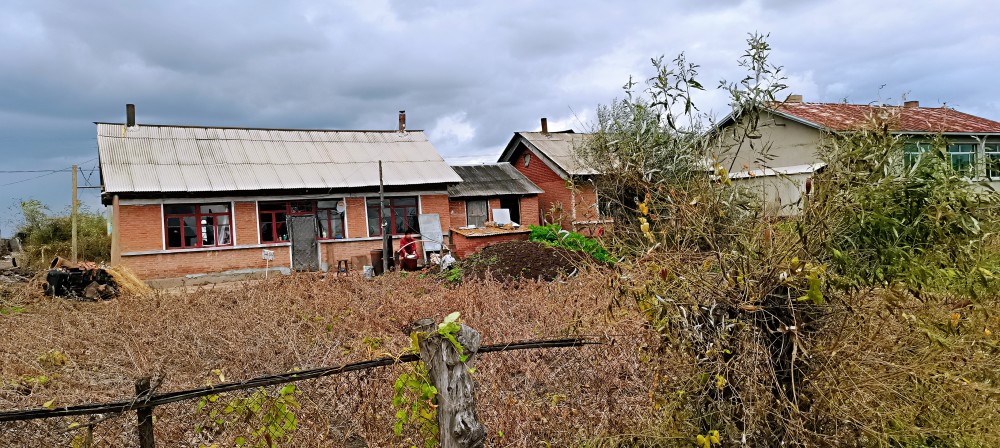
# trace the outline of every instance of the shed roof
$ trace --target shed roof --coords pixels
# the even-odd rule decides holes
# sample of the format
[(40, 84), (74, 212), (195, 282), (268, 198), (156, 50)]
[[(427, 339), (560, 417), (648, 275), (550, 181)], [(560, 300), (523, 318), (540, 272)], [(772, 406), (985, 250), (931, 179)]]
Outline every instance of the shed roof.
[(552, 168), (563, 177), (595, 175), (599, 172), (576, 156), (576, 151), (583, 146), (590, 137), (590, 134), (577, 134), (572, 131), (547, 133), (537, 132), (516, 132), (498, 161), (503, 162), (510, 162), (514, 152), (519, 143), (523, 142), (529, 149), (545, 157)]
[(770, 109), (779, 114), (811, 126), (832, 131), (845, 131), (860, 129), (873, 113), (884, 112), (895, 115), (891, 119), (894, 131), (902, 133), (942, 133), (946, 134), (965, 133), (1000, 133), (1000, 122), (968, 114), (946, 107), (935, 108), (835, 103), (795, 103), (783, 102)]
[(543, 193), (544, 192), (509, 163), (503, 163), (476, 165), (452, 165), (452, 169), (464, 180), (460, 183), (449, 186), (448, 193), (450, 197), (479, 197), (507, 195), (530, 195)]
[(370, 187), (379, 185), (378, 161), (382, 160), (385, 185), (449, 184), (462, 180), (443, 159), (421, 131), (348, 131), (233, 128), (162, 125), (144, 125), (129, 127), (119, 123), (96, 123), (101, 172), (105, 193), (148, 192), (228, 192), (256, 190), (328, 189)]

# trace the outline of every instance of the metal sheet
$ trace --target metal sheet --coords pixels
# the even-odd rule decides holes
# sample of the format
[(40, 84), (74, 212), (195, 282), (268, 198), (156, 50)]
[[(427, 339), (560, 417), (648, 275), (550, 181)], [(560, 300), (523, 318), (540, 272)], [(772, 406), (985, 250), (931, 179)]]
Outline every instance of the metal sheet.
[(349, 188), (378, 186), (377, 161), (382, 160), (386, 167), (386, 185), (447, 184), (461, 182), (461, 178), (444, 161), (422, 132), (369, 131), (284, 130), (141, 125), (127, 129), (121, 124), (98, 123), (97, 127), (98, 147), (106, 193), (139, 191), (179, 191), (198, 192), (264, 189)]
[(489, 197), (507, 195), (522, 195), (539, 194), (544, 192), (509, 163), (503, 162), (495, 164), (473, 165), (457, 165), (451, 167), (464, 179), (461, 183), (449, 186), (448, 191), (450, 197)]

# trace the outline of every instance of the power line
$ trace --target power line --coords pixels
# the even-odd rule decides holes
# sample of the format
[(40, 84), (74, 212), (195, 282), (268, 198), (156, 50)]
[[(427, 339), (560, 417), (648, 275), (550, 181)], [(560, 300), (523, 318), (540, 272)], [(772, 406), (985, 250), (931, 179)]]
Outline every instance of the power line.
[(72, 169), (62, 169), (60, 170), (0, 170), (0, 173), (47, 173), (64, 172), (68, 172)]
[[(34, 180), (54, 174), (62, 172), (68, 172), (72, 171), (72, 166), (63, 169), (55, 170), (37, 170), (33, 172), (45, 172), (46, 174), (41, 175), (4, 184), (0, 184), (0, 187), (3, 187), (17, 184)], [(98, 159), (95, 157), (80, 163), (81, 164), (87, 163)]]

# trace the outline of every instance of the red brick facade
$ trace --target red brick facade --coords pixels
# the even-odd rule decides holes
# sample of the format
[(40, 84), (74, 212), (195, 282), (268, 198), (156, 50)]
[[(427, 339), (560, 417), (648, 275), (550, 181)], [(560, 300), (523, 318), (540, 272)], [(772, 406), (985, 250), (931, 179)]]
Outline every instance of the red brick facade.
[[(164, 250), (164, 238), (162, 206), (158, 204), (140, 205), (129, 204), (119, 206), (122, 262), (143, 278), (169, 278), (202, 273), (214, 273), (237, 270), (265, 268), (265, 262), (262, 258), (262, 249), (274, 250), (275, 256), (270, 267), (290, 267), (289, 243), (260, 244), (258, 232), (257, 205), (255, 201), (238, 201), (233, 204), (232, 214), (235, 238), (233, 246), (216, 248), (172, 250)], [(319, 242), (319, 260), (334, 269), (338, 260), (350, 260), (355, 256), (362, 255), (367, 256), (371, 250), (381, 248), (381, 239), (368, 237), (365, 197), (347, 197), (346, 202), (346, 239)], [(452, 221), (447, 194), (420, 195), (421, 213), (437, 213), (441, 216), (442, 230), (448, 229)], [(352, 266), (353, 269), (360, 270), (362, 266)], [(398, 248), (398, 241), (392, 244)], [(418, 242), (418, 253), (421, 248)]]
[[(597, 198), (593, 186), (585, 183), (577, 182), (572, 184), (561, 177), (544, 162), (538, 155), (531, 152), (522, 145), (515, 149), (511, 164), (521, 173), (543, 190), (542, 194), (538, 195), (537, 200), (538, 204), (536, 208), (541, 219), (547, 222), (558, 222), (563, 228), (572, 229), (575, 222), (597, 221), (598, 217)], [(528, 207), (522, 206), (522, 219)], [(525, 155), (528, 155), (528, 164), (525, 163)]]

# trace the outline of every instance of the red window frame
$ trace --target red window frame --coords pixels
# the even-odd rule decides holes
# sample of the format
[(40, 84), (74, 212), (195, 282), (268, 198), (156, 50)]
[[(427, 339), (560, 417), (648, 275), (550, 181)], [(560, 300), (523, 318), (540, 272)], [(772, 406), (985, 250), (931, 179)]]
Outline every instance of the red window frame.
[[(396, 218), (401, 215), (405, 218), (408, 214), (407, 212), (412, 208), (414, 217), (419, 214), (419, 199), (415, 196), (394, 196), (385, 198), (386, 206), (390, 214), (389, 218), (390, 234), (394, 236), (403, 235), (407, 229), (396, 229)], [(378, 198), (366, 198), (366, 204), (369, 224), (368, 222), (369, 237), (382, 236), (381, 225), (372, 226), (371, 220), (374, 217), (379, 223), (382, 216), (379, 205)], [(419, 224), (415, 218), (411, 229), (412, 233), (419, 234)], [(413, 199), (413, 205), (405, 204), (406, 205), (397, 204), (397, 202), (406, 199)], [(377, 229), (377, 232), (372, 232), (373, 228)]]
[[(343, 239), (347, 237), (346, 232), (346, 208), (344, 213), (337, 212), (336, 208), (324, 207), (319, 206), (319, 201), (317, 201), (316, 208), (316, 214), (320, 232), (319, 240), (324, 241)], [(339, 222), (340, 235), (334, 235), (323, 237), (322, 232), (324, 221), (328, 229), (334, 229), (334, 223)], [(339, 202), (340, 201), (347, 201), (344, 199), (325, 199), (321, 201)]]
[[(277, 219), (277, 215), (292, 216), (315, 215), (317, 219), (317, 227), (322, 226), (321, 221), (326, 221), (328, 226), (333, 224), (337, 219), (333, 217), (336, 213), (340, 215), (340, 227), (343, 234), (345, 228), (346, 214), (339, 214), (336, 209), (318, 208), (318, 201), (258, 201), (258, 227), (260, 244), (278, 244), (288, 242), (287, 238), (282, 240), (279, 230), (284, 221)], [(341, 234), (339, 238), (335, 235), (330, 237), (325, 237), (318, 236), (318, 240), (324, 241), (329, 240), (342, 239), (347, 236)], [(270, 240), (265, 240), (265, 225), (270, 233)], [(323, 199), (323, 201), (344, 201), (343, 197), (335, 199)]]
[[(224, 203), (212, 203), (210, 204), (171, 204), (163, 206), (163, 220), (165, 232), (164, 237), (164, 247), (169, 250), (178, 250), (209, 247), (221, 247), (234, 246), (232, 226), (233, 222), (231, 205)], [(215, 244), (204, 244), (205, 236), (202, 231), (206, 224), (202, 224), (203, 218), (212, 218), (212, 225), (215, 230), (214, 238)], [(220, 225), (216, 224), (219, 217), (225, 217), (227, 222), (226, 227), (228, 235), (228, 244), (218, 244)], [(194, 245), (185, 245), (186, 230), (190, 227), (185, 225), (185, 218), (194, 218), (194, 226), (190, 228), (194, 233)], [(180, 246), (170, 244), (172, 228), (178, 228)], [(168, 213), (168, 208), (193, 207), (193, 212), (177, 213)], [(203, 212), (202, 209), (207, 207), (222, 207), (227, 211), (221, 212)], [(170, 219), (178, 219), (178, 226), (170, 226)]]

